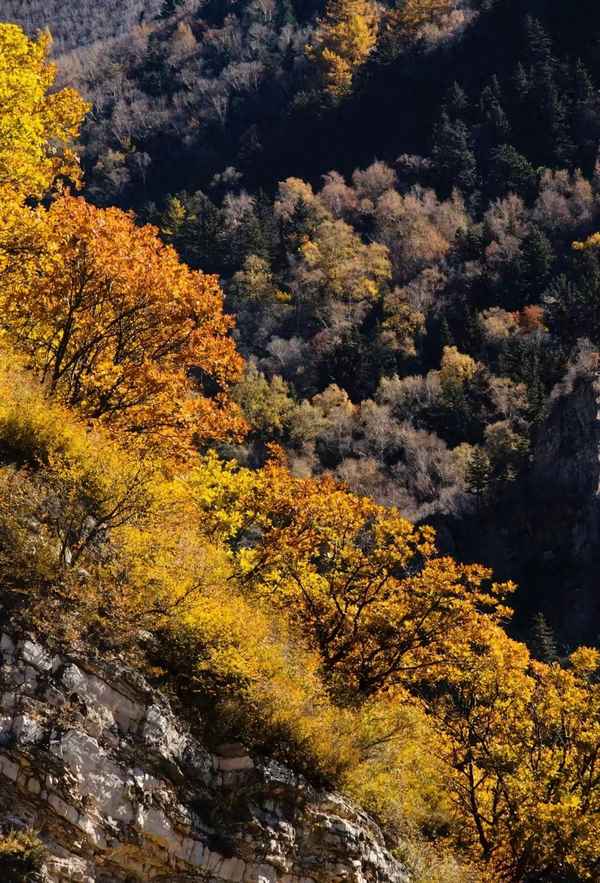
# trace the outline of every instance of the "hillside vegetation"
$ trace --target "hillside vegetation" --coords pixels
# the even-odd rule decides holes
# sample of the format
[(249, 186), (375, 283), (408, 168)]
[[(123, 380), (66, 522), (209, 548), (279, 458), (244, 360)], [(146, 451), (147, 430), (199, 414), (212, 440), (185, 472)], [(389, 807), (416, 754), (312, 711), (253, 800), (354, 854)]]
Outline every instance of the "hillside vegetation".
[[(590, 569), (568, 543), (546, 564), (545, 486), (538, 478), (539, 452), (558, 391), (595, 378), (600, 332), (598, 248), (574, 249), (600, 227), (598, 57), (599, 5), (583, 0), (574, 14), (559, 0), (409, 0), (398, 4), (351, 0), (279, 3), (186, 0), (147, 8), (141, 24), (100, 5), (111, 39), (75, 39), (68, 53), (55, 46), (60, 84), (76, 86), (93, 105), (81, 132), (87, 198), (98, 205), (133, 206), (192, 267), (221, 276), (226, 312), (236, 317), (235, 339), (248, 369), (230, 394), (253, 427), (244, 444), (220, 449), (250, 468), (264, 464), (270, 442), (283, 446), (295, 475), (333, 475), (357, 493), (397, 507), (411, 520), (438, 524), (445, 546), (467, 561), (481, 559), (519, 584), (511, 633), (536, 646), (539, 623), (554, 631), (559, 653), (598, 638), (600, 610)], [(59, 9), (38, 6), (30, 31), (42, 20), (61, 36), (64, 18), (81, 7), (66, 3)], [(555, 532), (567, 538), (575, 530), (568, 518)], [(511, 532), (499, 541), (498, 523)], [(0, 14), (14, 12), (0, 1)]]
[[(344, 789), (382, 821), (390, 844), (412, 868), (415, 881), (593, 881), (599, 876), (600, 652), (584, 646), (559, 658), (548, 634), (544, 662), (506, 635), (513, 584), (495, 582), (489, 569), (440, 553), (432, 527), (413, 525), (399, 509), (356, 494), (330, 476), (292, 473), (283, 447), (273, 443), (269, 413), (242, 390), (260, 388), (266, 404), (289, 397), (283, 380), (263, 378), (256, 366), (243, 370), (216, 278), (189, 269), (151, 226), (139, 226), (119, 208), (100, 209), (64, 190), (80, 178), (72, 142), (87, 107), (73, 90), (53, 91), (45, 41), (31, 42), (16, 25), (0, 25), (0, 287), (2, 338), (0, 361), (0, 530), (1, 604), (16, 626), (42, 631), (50, 642), (79, 643), (102, 655), (127, 654), (158, 685), (177, 694), (205, 740), (241, 740), (254, 750), (269, 751), (315, 779)], [(277, 206), (282, 234), (298, 244), (289, 265), (299, 284), (280, 289), (265, 256), (248, 256), (234, 284), (247, 301), (264, 289), (274, 318), (278, 309), (307, 310), (303, 327), (366, 316), (392, 275), (404, 272), (387, 245), (367, 238), (334, 207), (337, 192), (353, 220), (373, 179), (386, 183), (375, 197), (417, 213), (428, 206), (442, 253), (469, 223), (461, 194), (438, 197), (431, 191), (396, 192), (390, 169), (378, 163), (348, 186), (331, 177), (328, 198), (295, 179), (280, 187)], [(450, 413), (460, 414), (483, 370), (473, 357), (448, 340), (436, 373), (425, 380)], [(490, 311), (486, 316), (524, 348), (547, 346), (541, 315), (533, 305), (519, 312)], [(532, 419), (526, 384), (505, 378), (505, 398), (522, 396), (530, 422), (493, 424), (499, 450), (521, 445)], [(246, 435), (260, 432), (266, 424), (257, 469), (222, 457)], [(316, 403), (292, 404), (313, 420), (312, 409), (354, 411), (343, 390), (329, 388)], [(499, 228), (514, 208), (528, 232), (526, 203), (509, 196), (494, 205)], [(168, 207), (174, 227), (164, 237), (176, 239), (189, 222), (189, 204), (182, 198)], [(452, 453), (483, 469), (493, 449), (480, 447)], [(577, 248), (577, 260), (595, 260), (596, 238)], [(460, 236), (461, 248), (478, 248), (475, 229)], [(389, 386), (418, 388), (420, 381), (395, 378)], [(567, 206), (570, 192), (583, 178), (565, 176)], [(262, 281), (245, 290), (244, 272)]]
[(3, 0), (0, 9), (2, 19), (19, 25), (32, 36), (45, 29), (51, 29), (54, 43), (53, 50), (59, 56), (71, 50), (102, 43), (105, 49), (110, 40), (125, 36), (131, 29), (156, 16), (162, 8), (162, 0), (111, 0), (107, 2), (66, 2), (59, 0), (44, 2), (37, 0)]
[[(559, 0), (381, 4), (346, 0), (326, 4), (182, 3), (82, 71), (61, 60), (62, 81), (77, 83), (95, 104), (83, 134), (88, 197), (101, 204), (133, 205), (191, 265), (222, 276), (226, 311), (237, 316), (236, 340), (249, 368), (232, 395), (255, 428), (243, 447), (222, 449), (247, 466), (261, 465), (269, 442), (281, 444), (296, 475), (334, 474), (355, 492), (398, 507), (407, 518), (439, 524), (447, 547), (468, 561), (483, 555), (478, 527), (485, 527), (488, 563), (519, 583), (513, 634), (534, 643), (540, 615), (555, 630), (559, 651), (598, 637), (600, 612), (591, 577), (573, 550), (566, 549), (546, 567), (543, 542), (521, 543), (521, 537), (544, 534), (544, 487), (536, 480), (538, 452), (556, 393), (576, 378), (594, 380), (600, 339), (598, 249), (573, 249), (600, 226), (597, 158), (600, 124), (597, 39), (600, 25), (597, 3), (580, 2), (574, 15)], [(503, 549), (497, 539), (497, 524), (516, 526)]]

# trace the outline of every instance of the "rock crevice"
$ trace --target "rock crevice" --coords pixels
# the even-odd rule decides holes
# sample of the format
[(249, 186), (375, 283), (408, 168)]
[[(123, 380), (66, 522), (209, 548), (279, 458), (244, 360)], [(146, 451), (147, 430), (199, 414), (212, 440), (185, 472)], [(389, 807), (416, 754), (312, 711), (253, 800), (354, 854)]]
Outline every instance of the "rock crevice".
[(223, 746), (216, 755), (199, 742), (161, 694), (153, 691), (139, 674), (125, 666), (98, 667), (88, 661), (51, 653), (31, 638), (18, 640), (6, 630), (0, 640), (0, 808), (3, 827), (34, 827), (50, 851), (45, 874), (51, 883), (119, 883), (204, 880), (219, 883), (342, 883), (409, 883), (405, 869), (386, 849), (377, 824), (341, 795), (317, 790), (296, 773), (272, 760), (250, 756), (241, 745)]

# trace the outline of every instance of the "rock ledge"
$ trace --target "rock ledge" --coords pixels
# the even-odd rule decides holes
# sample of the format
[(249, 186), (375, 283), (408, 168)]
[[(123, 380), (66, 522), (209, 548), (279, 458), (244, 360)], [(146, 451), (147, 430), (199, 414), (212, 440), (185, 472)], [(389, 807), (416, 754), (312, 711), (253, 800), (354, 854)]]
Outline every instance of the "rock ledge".
[(410, 883), (404, 867), (391, 856), (374, 821), (339, 794), (314, 790), (305, 780), (277, 762), (249, 756), (241, 745), (226, 745), (214, 755), (192, 736), (162, 695), (152, 690), (139, 674), (125, 667), (105, 670), (83, 659), (51, 654), (34, 640), (18, 640), (6, 631), (0, 637), (0, 817), (3, 827), (33, 826), (50, 849), (45, 878), (52, 883), (129, 883), (159, 880), (170, 883), (198, 880), (239, 883)]

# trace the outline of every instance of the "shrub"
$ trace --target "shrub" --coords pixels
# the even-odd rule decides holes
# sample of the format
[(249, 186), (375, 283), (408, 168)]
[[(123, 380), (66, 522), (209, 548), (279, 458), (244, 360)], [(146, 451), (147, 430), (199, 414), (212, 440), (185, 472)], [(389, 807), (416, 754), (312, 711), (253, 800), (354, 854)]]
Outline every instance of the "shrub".
[(4, 883), (33, 883), (40, 880), (46, 854), (46, 849), (35, 832), (30, 829), (20, 831), (12, 830), (0, 837), (0, 877)]

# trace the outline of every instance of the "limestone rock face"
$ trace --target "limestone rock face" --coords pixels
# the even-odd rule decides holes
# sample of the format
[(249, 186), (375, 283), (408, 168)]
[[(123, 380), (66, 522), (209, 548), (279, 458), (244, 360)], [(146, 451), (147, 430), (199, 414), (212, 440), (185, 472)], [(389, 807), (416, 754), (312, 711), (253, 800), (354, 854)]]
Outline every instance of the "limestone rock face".
[(84, 659), (49, 654), (41, 644), (3, 632), (0, 642), (0, 820), (4, 826), (34, 826), (50, 850), (45, 876), (52, 883), (128, 883), (158, 880), (174, 883), (196, 880), (239, 883), (410, 883), (405, 870), (384, 847), (382, 835), (373, 821), (339, 794), (314, 790), (305, 780), (274, 761), (249, 756), (240, 745), (226, 745), (215, 756), (194, 738), (163, 696), (153, 691), (140, 675), (122, 665), (99, 666)]

